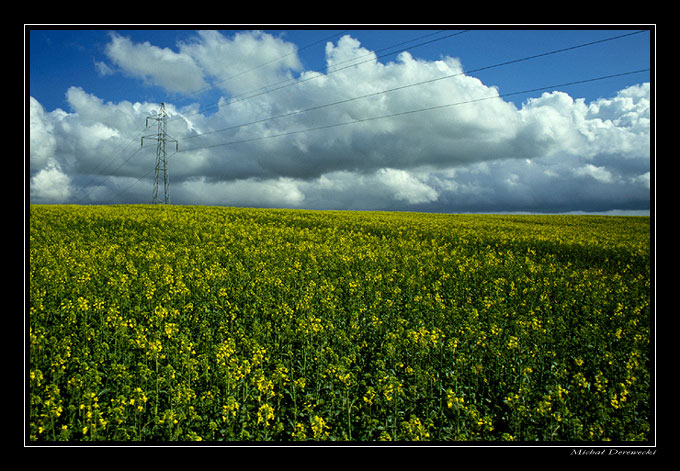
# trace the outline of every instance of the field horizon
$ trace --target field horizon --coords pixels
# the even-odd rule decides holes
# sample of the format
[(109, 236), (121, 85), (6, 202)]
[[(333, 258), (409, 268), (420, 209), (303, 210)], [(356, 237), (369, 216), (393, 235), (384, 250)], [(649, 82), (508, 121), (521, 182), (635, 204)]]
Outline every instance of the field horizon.
[(464, 212), (424, 211), (389, 209), (324, 209), (268, 206), (241, 206), (209, 204), (139, 203), (89, 204), (75, 203), (30, 203), (25, 206), (30, 212), (30, 208), (46, 206), (99, 207), (130, 207), (139, 206), (162, 207), (184, 207), (207, 208), (242, 209), (263, 210), (303, 211), (324, 212), (337, 212), (341, 213), (352, 212), (365, 213), (369, 212), (380, 213), (402, 213), (444, 215), (465, 215), (532, 216), (600, 216), (623, 217), (645, 217), (652, 218), (651, 214), (642, 214), (651, 210), (622, 210), (616, 209), (604, 211), (576, 211), (554, 212), (510, 211), (476, 211)]

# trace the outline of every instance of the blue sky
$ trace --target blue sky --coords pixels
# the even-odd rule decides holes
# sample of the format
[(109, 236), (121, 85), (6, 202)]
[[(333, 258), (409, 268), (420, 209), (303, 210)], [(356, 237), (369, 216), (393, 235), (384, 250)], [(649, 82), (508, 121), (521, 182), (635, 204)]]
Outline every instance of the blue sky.
[[(167, 131), (179, 140), (182, 149), (171, 168), (175, 203), (300, 207), (327, 209), (397, 209), (457, 212), (648, 212), (650, 203), (650, 71), (503, 98), (505, 94), (649, 68), (653, 30), (537, 58), (474, 72), (482, 68), (635, 32), (641, 28), (475, 28), (464, 33), (456, 27), (405, 28), (399, 29), (334, 26), (325, 28), (198, 31), (165, 29), (31, 29), (28, 36), (27, 93), (31, 98), (30, 184), (32, 202), (147, 202), (154, 155), (133, 145), (144, 130), (144, 118), (165, 102), (174, 120)], [(296, 85), (225, 106), (232, 98), (289, 79)], [(283, 119), (267, 119), (376, 92), (376, 96)], [(363, 119), (453, 103), (451, 108), (367, 122)], [(497, 92), (502, 99), (457, 106)], [(378, 92), (420, 82), (432, 82), (384, 94)], [(96, 160), (110, 151), (111, 169)], [(334, 63), (344, 70), (328, 74)], [(333, 127), (351, 120), (362, 124)], [(299, 132), (325, 125), (324, 131)], [(234, 127), (263, 120), (262, 124)]]

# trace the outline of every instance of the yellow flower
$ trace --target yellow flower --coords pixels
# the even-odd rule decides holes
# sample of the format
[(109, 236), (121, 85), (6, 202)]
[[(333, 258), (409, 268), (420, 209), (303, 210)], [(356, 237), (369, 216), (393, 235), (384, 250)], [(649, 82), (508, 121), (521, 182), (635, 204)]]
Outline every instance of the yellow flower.
[(265, 427), (269, 426), (269, 421), (274, 419), (274, 409), (268, 404), (264, 404), (260, 406), (258, 412), (258, 416), (257, 423), (259, 424), (264, 422)]
[(304, 424), (300, 423), (296, 423), (294, 426), (294, 429), (291, 435), (291, 437), (295, 440), (304, 440), (308, 437), (306, 437), (306, 432)]
[(447, 405), (450, 409), (454, 407), (459, 408), (464, 402), (464, 398), (462, 397), (457, 397), (454, 391), (450, 390), (445, 391), (447, 392)]
[(227, 419), (230, 413), (232, 417), (236, 417), (237, 412), (240, 407), (239, 403), (232, 397), (228, 397), (228, 404), (222, 405), (222, 417), (224, 423)]
[(318, 416), (314, 416), (311, 420), (311, 425), (313, 433), (314, 439), (323, 439), (329, 436), (328, 430), (329, 428), (325, 421), (322, 417)]
[(519, 347), (519, 340), (518, 338), (514, 336), (510, 336), (510, 339), (507, 344), (507, 348), (510, 349), (514, 349)]
[(373, 400), (376, 394), (375, 390), (371, 387), (369, 387), (366, 393), (363, 397), (364, 402), (365, 402), (370, 405), (374, 404), (373, 403)]

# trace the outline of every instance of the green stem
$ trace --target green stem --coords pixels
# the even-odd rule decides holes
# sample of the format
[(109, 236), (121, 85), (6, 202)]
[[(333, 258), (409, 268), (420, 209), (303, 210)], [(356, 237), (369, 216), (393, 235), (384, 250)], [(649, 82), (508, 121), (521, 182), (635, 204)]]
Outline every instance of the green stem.
[(158, 355), (156, 352), (155, 358), (155, 362), (156, 382), (156, 394), (154, 408), (154, 422), (156, 422), (157, 418), (157, 413), (159, 398), (159, 385), (158, 364)]

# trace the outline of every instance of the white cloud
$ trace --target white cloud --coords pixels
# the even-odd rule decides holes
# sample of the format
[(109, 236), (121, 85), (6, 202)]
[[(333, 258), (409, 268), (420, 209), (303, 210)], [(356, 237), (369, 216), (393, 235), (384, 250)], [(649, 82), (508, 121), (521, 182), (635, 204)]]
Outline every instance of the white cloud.
[(586, 164), (585, 166), (577, 168), (573, 170), (574, 174), (578, 176), (587, 176), (593, 178), (598, 181), (604, 183), (612, 183), (614, 179), (613, 175), (607, 170), (603, 167), (598, 167), (591, 164)]
[[(106, 54), (113, 63), (131, 76), (141, 78), (151, 84), (159, 85), (173, 92), (195, 92), (207, 86), (203, 78), (203, 73), (191, 57), (182, 53), (177, 53), (168, 48), (160, 48), (147, 42), (135, 44), (128, 38), (112, 33), (110, 42), (106, 48)], [(100, 65), (99, 70), (103, 70)]]
[(40, 103), (31, 96), (30, 101), (29, 118), (30, 122), (29, 127), (29, 148), (31, 173), (43, 168), (47, 163), (48, 160), (54, 153), (56, 145), (56, 140), (53, 133), (54, 131), (52, 124), (46, 118), (44, 110)]
[(574, 100), (564, 92), (544, 93), (541, 97), (528, 100), (527, 104), (520, 111), (526, 125), (532, 131), (536, 141), (542, 143), (546, 154), (553, 152), (568, 152), (590, 158), (607, 153), (623, 157), (648, 159), (650, 150), (650, 118), (649, 83), (623, 89), (613, 99), (601, 98), (587, 105), (583, 99)]
[(180, 44), (180, 53), (193, 59), (207, 75), (213, 76), (215, 85), (233, 95), (237, 95), (290, 78), (289, 70), (299, 70), (301, 66), (295, 45), (284, 41), (269, 34), (258, 31), (237, 33), (232, 37), (227, 37), (217, 31), (198, 31), (198, 37), (193, 41)]
[(97, 72), (100, 77), (102, 77), (114, 75), (115, 71), (108, 65), (105, 62), (101, 61), (95, 61), (94, 65)]
[(405, 201), (410, 204), (418, 204), (428, 202), (436, 201), (438, 195), (437, 191), (422, 182), (404, 170), (386, 168), (378, 170), (378, 178), (389, 190), (397, 200)]
[(252, 179), (229, 181), (210, 182), (203, 178), (193, 181), (186, 181), (180, 184), (178, 189), (172, 191), (178, 193), (179, 198), (197, 203), (216, 205), (256, 206), (279, 207), (298, 207), (303, 203), (305, 196), (298, 188), (296, 183), (292, 180), (284, 178), (260, 181)]
[(32, 202), (66, 202), (71, 194), (70, 178), (63, 173), (58, 163), (50, 159), (46, 167), (39, 171), (31, 178), (30, 187), (30, 194)]
[(645, 186), (647, 189), (651, 189), (651, 177), (650, 172), (646, 172), (636, 177), (631, 178), (631, 183), (635, 184), (639, 183)]
[[(231, 96), (298, 75), (294, 85), (229, 105), (227, 95), (221, 99), (222, 106), (211, 115), (199, 113), (195, 102), (181, 108), (166, 103), (171, 119), (168, 132), (180, 141), (181, 152), (169, 158), (172, 202), (179, 203), (361, 209), (407, 209), (453, 211), (516, 211), (637, 209), (649, 204), (650, 176), (650, 84), (628, 87), (612, 97), (588, 102), (558, 90), (527, 100), (521, 108), (499, 98), (462, 104), (467, 101), (499, 95), (497, 89), (462, 73), (460, 60), (449, 57), (427, 62), (404, 52), (393, 61), (379, 62), (372, 53), (348, 34), (325, 48), (328, 74), (302, 70), (295, 45), (262, 32), (240, 33), (230, 37), (211, 30), (177, 46), (177, 52), (113, 35), (108, 49), (112, 62), (130, 74), (174, 91), (191, 92), (204, 86), (208, 77)], [(139, 138), (144, 132), (144, 118), (157, 112), (157, 103), (106, 102), (77, 86), (65, 92), (70, 111), (45, 111), (35, 99), (30, 98), (31, 196), (66, 198), (72, 193), (91, 201), (105, 201), (119, 194), (151, 195), (154, 149), (139, 149)], [(336, 124), (456, 103), (446, 108), (340, 126)], [(355, 100), (345, 100), (458, 73), (450, 78)], [(272, 120), (263, 119), (340, 101), (347, 102)], [(264, 63), (255, 71), (224, 79)], [(363, 62), (360, 66), (345, 68), (354, 60)], [(89, 187), (73, 193), (71, 189), (84, 185)]]

